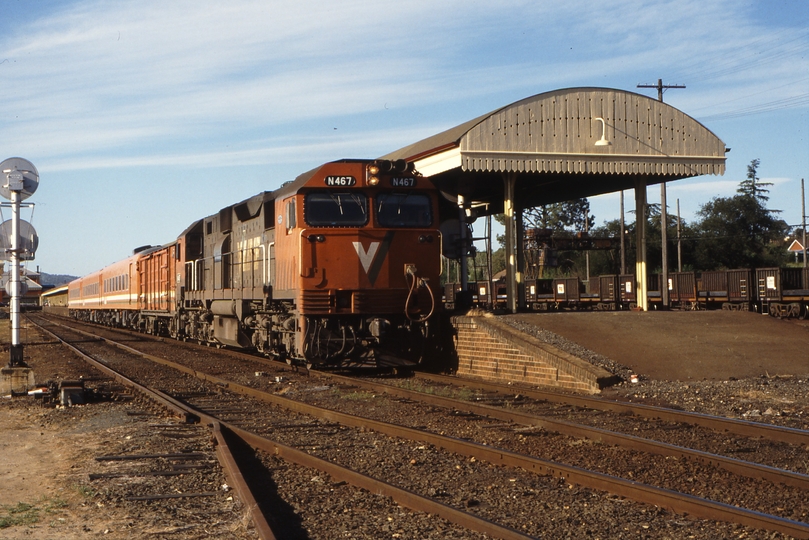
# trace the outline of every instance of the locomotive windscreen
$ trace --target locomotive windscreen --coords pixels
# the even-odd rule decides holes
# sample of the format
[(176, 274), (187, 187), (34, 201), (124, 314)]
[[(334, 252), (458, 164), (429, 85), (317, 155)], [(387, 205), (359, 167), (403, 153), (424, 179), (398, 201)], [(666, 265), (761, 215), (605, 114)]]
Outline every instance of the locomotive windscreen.
[(431, 201), (429, 195), (418, 193), (380, 193), (377, 198), (377, 217), (380, 227), (414, 227), (423, 228), (431, 226), (432, 221)]
[(368, 203), (365, 194), (357, 192), (311, 192), (305, 197), (304, 211), (306, 223), (311, 226), (320, 226), (353, 227), (365, 225), (368, 221)]

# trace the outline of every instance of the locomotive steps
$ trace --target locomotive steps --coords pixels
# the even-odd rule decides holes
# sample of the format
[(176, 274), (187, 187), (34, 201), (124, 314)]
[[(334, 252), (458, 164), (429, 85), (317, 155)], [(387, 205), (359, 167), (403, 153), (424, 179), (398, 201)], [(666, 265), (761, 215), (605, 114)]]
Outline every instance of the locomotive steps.
[(549, 386), (597, 394), (602, 389), (618, 382), (620, 378), (604, 369), (574, 356), (524, 333), (500, 321), (494, 315), (473, 310), (464, 315), (450, 317), (456, 333), (455, 342), (458, 361), (457, 375), (470, 376), (505, 382), (517, 382), (536, 385)]

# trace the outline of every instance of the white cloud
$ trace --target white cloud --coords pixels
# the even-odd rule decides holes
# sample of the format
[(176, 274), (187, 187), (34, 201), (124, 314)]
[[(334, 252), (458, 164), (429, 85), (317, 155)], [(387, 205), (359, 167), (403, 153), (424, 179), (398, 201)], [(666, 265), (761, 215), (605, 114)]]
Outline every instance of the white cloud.
[[(636, 83), (683, 83), (689, 88), (666, 93), (666, 101), (698, 119), (805, 92), (805, 81), (794, 74), (809, 71), (809, 33), (803, 28), (774, 27), (755, 13), (756, 5), (741, 5), (735, 0), (615, 0), (610, 2), (505, 0), (497, 3), (481, 0), (428, 1), (234, 0), (122, 1), (78, 0), (37, 16), (38, 3), (31, 2), (29, 22), (0, 28), (0, 103), (5, 114), (0, 143), (7, 153), (31, 159), (44, 174), (43, 182), (58, 182), (90, 169), (98, 182), (137, 177), (139, 167), (150, 167), (150, 178), (168, 183), (167, 170), (178, 164), (200, 176), (217, 177), (224, 162), (259, 168), (282, 166), (300, 172), (322, 160), (380, 155), (530, 95), (569, 86), (604, 86), (635, 90)], [(774, 198), (805, 163), (805, 133), (784, 133), (788, 128), (726, 120), (715, 132), (733, 148), (725, 178), (672, 183), (671, 192), (693, 201), (709, 196), (733, 194), (749, 159), (760, 156), (769, 176), (779, 179), (773, 187)], [(99, 231), (76, 230), (77, 237), (94, 237)], [(64, 200), (65, 204), (88, 204), (83, 200)]]
[[(133, 146), (145, 144), (144, 153), (178, 140), (227, 135), (270, 126), (292, 125), (302, 121), (367, 113), (385, 107), (410, 108), (506, 92), (518, 99), (537, 92), (572, 85), (597, 86), (603, 78), (630, 77), (649, 66), (674, 63), (679, 55), (690, 54), (692, 63), (702, 62), (702, 56), (718, 53), (705, 43), (719, 46), (721, 52), (742, 48), (746, 30), (754, 26), (724, 2), (644, 2), (633, 0), (596, 4), (579, 0), (573, 7), (515, 1), (492, 8), (487, 2), (341, 2), (313, 1), (295, 4), (247, 0), (240, 2), (118, 2), (78, 2), (0, 41), (0, 50), (9, 63), (0, 67), (8, 82), (0, 90), (0, 100), (16, 113), (11, 123), (17, 144), (49, 157), (80, 152), (133, 151)], [(672, 41), (660, 28), (660, 21), (683, 29), (693, 39)], [(705, 98), (697, 88), (677, 98), (685, 103)], [(576, 50), (574, 55), (561, 54), (568, 43)], [(720, 15), (733, 24), (715, 25)], [(589, 14), (584, 18), (570, 17), (571, 11)], [(753, 80), (735, 92), (750, 91)], [(772, 71), (786, 69), (773, 62)], [(533, 44), (535, 51), (518, 49)]]

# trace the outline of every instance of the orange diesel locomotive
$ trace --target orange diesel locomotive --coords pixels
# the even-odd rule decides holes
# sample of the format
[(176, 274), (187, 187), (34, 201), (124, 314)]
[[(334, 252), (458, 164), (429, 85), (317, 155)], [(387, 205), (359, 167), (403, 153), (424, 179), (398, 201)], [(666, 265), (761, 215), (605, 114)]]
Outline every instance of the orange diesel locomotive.
[(267, 355), (312, 366), (391, 365), (420, 361), (432, 337), (434, 316), (440, 305), (441, 237), (438, 228), (438, 190), (404, 161), (343, 160), (326, 164), (304, 174), (273, 192), (264, 192), (193, 223), (172, 244), (144, 250), (127, 259), (70, 284), (69, 309), (74, 317), (204, 343), (255, 349)]

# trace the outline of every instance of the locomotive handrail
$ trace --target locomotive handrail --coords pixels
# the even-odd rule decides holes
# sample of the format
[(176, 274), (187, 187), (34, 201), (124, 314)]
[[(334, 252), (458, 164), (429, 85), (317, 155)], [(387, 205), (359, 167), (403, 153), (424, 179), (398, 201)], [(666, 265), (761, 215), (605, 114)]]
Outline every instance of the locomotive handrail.
[[(185, 264), (186, 267), (190, 266), (191, 268), (190, 274), (191, 278), (191, 291), (198, 291), (197, 282), (196, 264), (198, 260), (196, 259), (191, 261), (187, 261)], [(185, 276), (188, 276), (188, 270)], [(186, 280), (188, 283), (188, 278)]]
[(274, 285), (275, 279), (275, 269), (272, 265), (272, 261), (275, 260), (275, 242), (271, 242), (267, 244), (267, 268), (268, 266), (267, 275), (268, 279), (266, 283)]
[(261, 249), (262, 275), (262, 286), (267, 283), (266, 277), (267, 279), (267, 267), (266, 248), (264, 244), (260, 244), (257, 246)]

